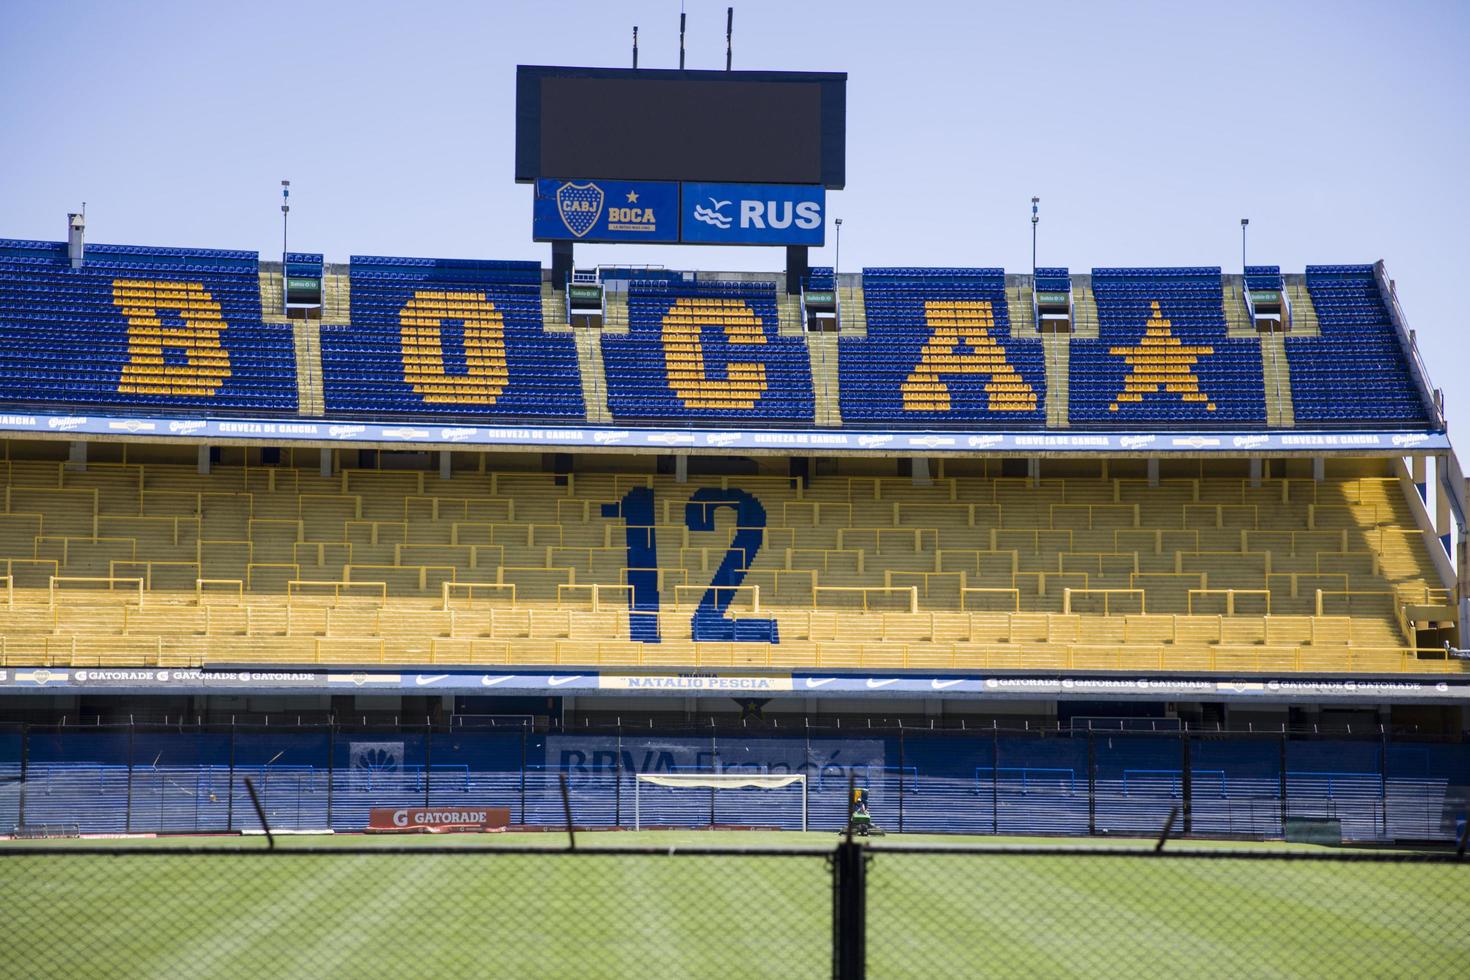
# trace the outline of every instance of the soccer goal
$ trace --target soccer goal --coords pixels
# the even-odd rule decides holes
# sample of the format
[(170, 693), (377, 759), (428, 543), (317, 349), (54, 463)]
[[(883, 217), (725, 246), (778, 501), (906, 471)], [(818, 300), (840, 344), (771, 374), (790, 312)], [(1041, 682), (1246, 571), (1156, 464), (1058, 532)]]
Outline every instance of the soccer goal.
[(708, 824), (715, 824), (721, 798), (726, 806), (734, 806), (754, 819), (738, 821), (749, 823), (771, 822), (758, 819), (796, 806), (798, 790), (801, 831), (807, 831), (808, 811), (807, 778), (802, 774), (675, 773), (639, 773), (635, 775), (634, 796), (634, 830), (640, 830), (646, 806), (649, 813), (687, 815), (693, 813), (708, 814)]

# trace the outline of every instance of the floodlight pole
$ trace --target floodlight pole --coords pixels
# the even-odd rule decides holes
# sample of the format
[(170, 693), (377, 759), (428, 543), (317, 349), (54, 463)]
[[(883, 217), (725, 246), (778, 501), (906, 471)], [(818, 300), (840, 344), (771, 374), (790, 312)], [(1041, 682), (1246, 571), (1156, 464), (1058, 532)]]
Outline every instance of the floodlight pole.
[(288, 238), (289, 192), (290, 180), (281, 180), (283, 202), (281, 206), (283, 225), (282, 267), (282, 306), (281, 311), (283, 316), (288, 316), (288, 301), (287, 264)]
[(1035, 279), (1037, 263), (1037, 229), (1039, 222), (1039, 197), (1033, 196), (1031, 200), (1032, 259), (1033, 291), (1035, 287)]
[(635, 25), (632, 32), (632, 68), (636, 70), (638, 67), (638, 33), (639, 27)]
[(727, 43), (726, 62), (726, 71), (732, 71), (732, 44), (733, 22), (733, 5), (727, 8), (727, 22), (726, 39)]
[(1246, 262), (1246, 243), (1247, 227), (1249, 223), (1249, 218), (1241, 218), (1240, 220), (1242, 247), (1242, 275), (1245, 276)]
[(836, 317), (839, 330), (841, 325), (840, 282), (840, 236), (843, 219), (839, 217), (834, 220), (836, 240), (833, 273), (833, 309)]
[(685, 41), (686, 15), (681, 6), (679, 37), (679, 70), (684, 70), (685, 66)]

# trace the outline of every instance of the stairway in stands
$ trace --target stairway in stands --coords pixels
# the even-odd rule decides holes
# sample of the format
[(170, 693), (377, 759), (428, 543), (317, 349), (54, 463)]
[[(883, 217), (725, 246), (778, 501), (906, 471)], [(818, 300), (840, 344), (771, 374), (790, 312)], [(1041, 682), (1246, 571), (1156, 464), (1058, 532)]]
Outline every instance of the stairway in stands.
[(1242, 290), (1242, 278), (1236, 275), (1222, 275), (1223, 307), (1227, 328), (1227, 335), (1231, 337), (1252, 338), (1256, 336), (1256, 330), (1251, 318)]
[(1064, 428), (1068, 426), (1070, 359), (1071, 335), (1066, 333), (1052, 333), (1043, 336), (1046, 371), (1046, 424), (1048, 428)]
[(1090, 274), (1073, 274), (1073, 337), (1081, 339), (1097, 339), (1099, 330), (1096, 302), (1092, 292)]
[(1304, 275), (1285, 275), (1283, 278), (1292, 309), (1291, 335), (1295, 337), (1310, 336), (1320, 336), (1320, 326), (1315, 307), (1308, 292)]
[(807, 344), (815, 395), (815, 421), (818, 426), (841, 426), (837, 333), (816, 332), (807, 334)]
[(1286, 352), (1284, 336), (1278, 332), (1260, 333), (1261, 352), (1266, 405), (1267, 425), (1274, 428), (1289, 428), (1296, 424), (1291, 389), (1290, 367)]

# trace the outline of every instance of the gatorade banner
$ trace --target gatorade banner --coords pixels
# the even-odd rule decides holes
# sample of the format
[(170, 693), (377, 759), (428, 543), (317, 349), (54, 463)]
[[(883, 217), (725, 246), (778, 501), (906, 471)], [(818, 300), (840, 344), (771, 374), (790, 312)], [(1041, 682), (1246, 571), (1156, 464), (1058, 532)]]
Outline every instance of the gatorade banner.
[(436, 808), (410, 807), (375, 807), (370, 810), (368, 832), (423, 832), (503, 830), (509, 823), (509, 809), (504, 807), (472, 807), (457, 806)]

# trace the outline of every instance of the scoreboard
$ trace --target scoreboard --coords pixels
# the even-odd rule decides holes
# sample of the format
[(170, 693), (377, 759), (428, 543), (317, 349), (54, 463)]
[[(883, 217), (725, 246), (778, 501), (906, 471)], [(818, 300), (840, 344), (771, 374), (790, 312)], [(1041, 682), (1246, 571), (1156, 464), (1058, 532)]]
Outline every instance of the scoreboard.
[(515, 179), (530, 183), (542, 178), (808, 185), (840, 190), (845, 184), (846, 73), (695, 71), (517, 66)]

